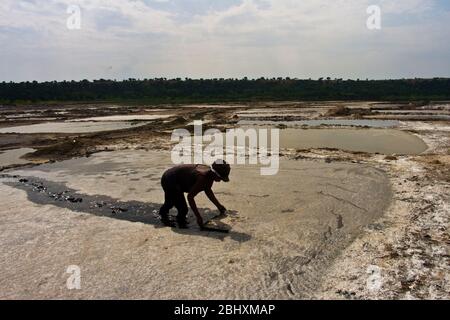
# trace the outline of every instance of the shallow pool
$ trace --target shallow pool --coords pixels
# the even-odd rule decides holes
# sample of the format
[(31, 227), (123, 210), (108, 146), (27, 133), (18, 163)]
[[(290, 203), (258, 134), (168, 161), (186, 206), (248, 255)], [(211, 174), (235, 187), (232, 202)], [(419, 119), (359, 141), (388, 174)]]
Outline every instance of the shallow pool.
[[(414, 155), (419, 154), (427, 150), (428, 146), (421, 139), (414, 135), (403, 131), (392, 129), (379, 129), (335, 128), (313, 129), (300, 129), (291, 128), (280, 130), (280, 136), (279, 145), (281, 149), (314, 149), (327, 148), (338, 149), (356, 152), (378, 153), (382, 154), (391, 155), (395, 154), (402, 155)], [(245, 130), (251, 127), (241, 127)], [(269, 148), (271, 142), (269, 139)], [(257, 130), (262, 129), (260, 126)]]
[(107, 122), (90, 122), (55, 122), (21, 126), (2, 128), (0, 129), (0, 133), (21, 133), (25, 134), (42, 133), (86, 133), (118, 130), (141, 126), (148, 124), (145, 122), (136, 123), (119, 121)]
[(17, 149), (2, 151), (0, 153), (0, 167), (3, 167), (12, 165), (17, 164), (24, 164), (30, 162), (28, 161), (20, 158), (24, 155), (35, 151), (35, 149), (29, 148), (19, 148), (21, 149)]
[(246, 125), (244, 126), (253, 125), (284, 125), (292, 127), (293, 126), (312, 126), (310, 127), (319, 126), (356, 126), (360, 127), (383, 128), (389, 128), (396, 127), (400, 125), (400, 121), (390, 120), (350, 120), (328, 119), (324, 119), (322, 120), (310, 120), (288, 121), (246, 120), (239, 121), (238, 125)]
[(160, 119), (164, 119), (174, 116), (172, 115), (114, 115), (112, 116), (108, 116), (94, 117), (71, 120), (71, 122), (97, 122), (95, 121), (104, 122), (117, 122), (126, 121), (148, 121)]

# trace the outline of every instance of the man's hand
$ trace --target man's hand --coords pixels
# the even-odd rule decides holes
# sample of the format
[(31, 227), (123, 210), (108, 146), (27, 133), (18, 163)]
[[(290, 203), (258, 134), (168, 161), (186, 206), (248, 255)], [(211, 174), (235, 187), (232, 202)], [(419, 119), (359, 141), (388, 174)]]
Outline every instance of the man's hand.
[(227, 210), (224, 206), (220, 205), (219, 204), (218, 209), (223, 216), (225, 214)]

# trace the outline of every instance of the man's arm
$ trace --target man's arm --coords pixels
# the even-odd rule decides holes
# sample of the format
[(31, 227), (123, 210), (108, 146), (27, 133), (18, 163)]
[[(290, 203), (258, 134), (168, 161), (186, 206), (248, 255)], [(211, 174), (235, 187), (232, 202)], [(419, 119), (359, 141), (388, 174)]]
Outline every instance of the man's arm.
[(217, 207), (219, 211), (223, 214), (226, 212), (226, 208), (219, 202), (215, 196), (215, 195), (211, 188), (207, 188), (205, 191), (206, 194), (210, 201)]
[(195, 185), (194, 186), (188, 194), (187, 198), (190, 206), (194, 213), (197, 219), (197, 222), (200, 227), (203, 227), (203, 220), (199, 212), (195, 201), (195, 197), (204, 189), (204, 185), (205, 181), (204, 182), (203, 178), (199, 178)]

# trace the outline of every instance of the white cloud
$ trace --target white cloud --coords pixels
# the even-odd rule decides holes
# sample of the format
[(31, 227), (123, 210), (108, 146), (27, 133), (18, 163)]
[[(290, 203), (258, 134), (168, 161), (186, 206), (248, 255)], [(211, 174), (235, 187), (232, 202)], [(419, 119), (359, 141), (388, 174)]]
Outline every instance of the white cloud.
[[(239, 4), (225, 6), (220, 10), (209, 9), (185, 19), (180, 19), (186, 12), (165, 11), (145, 0), (1, 0), (0, 5), (0, 40), (3, 45), (0, 73), (2, 80), (109, 78), (168, 76), (212, 77), (275, 76), (317, 77), (321, 76), (356, 77), (391, 77), (450, 74), (450, 63), (441, 57), (449, 56), (449, 45), (443, 40), (449, 33), (448, 13), (439, 13), (433, 0), (243, 0)], [(381, 31), (370, 31), (366, 29), (367, 5), (380, 4), (383, 15), (383, 27)], [(72, 32), (66, 28), (67, 5), (78, 4), (82, 9), (82, 30)], [(441, 59), (430, 64), (430, 69), (426, 68), (426, 59)], [(168, 6), (173, 0), (152, 0)]]

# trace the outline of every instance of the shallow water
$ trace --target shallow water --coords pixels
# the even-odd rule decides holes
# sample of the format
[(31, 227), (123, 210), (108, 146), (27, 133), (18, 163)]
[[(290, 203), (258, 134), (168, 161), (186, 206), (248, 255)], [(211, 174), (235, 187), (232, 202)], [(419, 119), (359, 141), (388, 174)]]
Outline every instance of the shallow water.
[(253, 116), (257, 117), (260, 116), (264, 116), (268, 114), (275, 114), (279, 115), (289, 113), (299, 113), (303, 111), (317, 110), (314, 108), (301, 108), (291, 109), (271, 108), (266, 108), (264, 109), (252, 109), (239, 111), (237, 114), (241, 116)]
[[(288, 129), (280, 130), (280, 139), (279, 144), (280, 148), (295, 149), (328, 148), (357, 152), (379, 153), (389, 155), (395, 154), (402, 155), (412, 155), (419, 154), (427, 150), (428, 146), (421, 139), (410, 133), (393, 129), (377, 129), (335, 128), (313, 129), (299, 129), (290, 128)], [(243, 127), (244, 131), (252, 127)], [(269, 149), (271, 142), (269, 140)]]
[(400, 122), (393, 120), (337, 120), (333, 119), (329, 120), (325, 119), (323, 120), (312, 120), (290, 121), (276, 121), (254, 120), (242, 120), (237, 124), (244, 125), (275, 125), (300, 126), (320, 126), (324, 125), (335, 126), (358, 126), (362, 127), (383, 128), (389, 128), (399, 126)]
[(181, 107), (188, 108), (214, 108), (221, 109), (232, 108), (241, 107), (245, 107), (245, 105), (213, 105), (207, 104), (203, 105), (201, 104), (199, 105), (193, 104), (189, 105), (184, 105)]
[(306, 112), (286, 112), (282, 113), (278, 112), (267, 112), (265, 113), (258, 113), (256, 114), (252, 113), (238, 114), (239, 117), (245, 119), (255, 119), (273, 117), (299, 117)]
[(381, 113), (398, 114), (407, 114), (412, 115), (416, 114), (425, 115), (429, 114), (430, 115), (448, 115), (450, 111), (446, 110), (386, 110), (382, 109), (384, 110), (374, 110), (372, 111)]
[(390, 155), (395, 154), (410, 155), (419, 154), (427, 150), (427, 145), (419, 138), (409, 133), (397, 130), (389, 129), (310, 129), (306, 130), (300, 129), (288, 129), (280, 131), (280, 148), (295, 148), (299, 149), (318, 148), (333, 148), (361, 152), (378, 153)]
[(35, 151), (35, 149), (29, 148), (21, 148), (19, 149), (8, 150), (6, 151), (0, 152), (0, 167), (5, 166), (7, 166), (17, 164), (24, 164), (29, 162), (25, 160), (20, 158), (24, 155)]
[(410, 120), (437, 121), (450, 121), (450, 115), (441, 114), (439, 115), (433, 115), (419, 114), (415, 115), (407, 114), (387, 114), (387, 113), (383, 115), (378, 115), (368, 116), (366, 117), (373, 119), (392, 119), (392, 118), (400, 120)]
[(26, 134), (41, 133), (87, 133), (94, 132), (111, 131), (125, 129), (145, 125), (147, 122), (139, 122), (138, 124), (129, 122), (124, 122), (115, 121), (111, 122), (58, 122), (46, 123), (22, 126), (10, 127), (0, 129), (0, 133), (22, 133)]
[(168, 118), (174, 115), (115, 115), (113, 116), (109, 116), (95, 117), (79, 119), (72, 120), (71, 122), (85, 122), (85, 121), (89, 122), (96, 121), (104, 122), (129, 121), (147, 121)]

